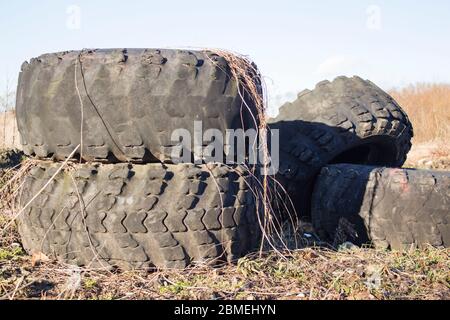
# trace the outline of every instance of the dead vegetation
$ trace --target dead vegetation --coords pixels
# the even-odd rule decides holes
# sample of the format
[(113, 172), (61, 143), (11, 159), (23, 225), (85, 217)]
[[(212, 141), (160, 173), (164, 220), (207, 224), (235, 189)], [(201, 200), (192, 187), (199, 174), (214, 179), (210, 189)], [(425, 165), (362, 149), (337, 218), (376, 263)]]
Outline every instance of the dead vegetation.
[(6, 76), (6, 85), (3, 92), (1, 92), (0, 97), (0, 124), (1, 128), (0, 133), (0, 144), (2, 148), (11, 147), (9, 148), (19, 147), (20, 143), (17, 127), (15, 119), (15, 100), (16, 92), (12, 88), (12, 81)]
[(253, 300), (278, 299), (450, 299), (450, 277), (449, 250), (430, 248), (403, 253), (378, 251), (371, 249), (345, 249), (336, 252), (315, 248), (311, 248), (288, 252), (283, 256), (273, 253), (268, 253), (261, 257), (246, 257), (239, 260), (237, 264), (213, 268), (208, 266), (196, 266), (182, 272), (176, 271), (102, 271), (78, 268), (44, 260), (40, 257), (27, 257), (19, 245), (14, 242), (0, 250), (0, 298), (5, 299), (164, 299), (232, 299)]
[(413, 125), (414, 131), (413, 145), (408, 157), (405, 166), (426, 169), (445, 170), (450, 167), (450, 147), (448, 143), (450, 140), (450, 84), (441, 84), (419, 83), (404, 88), (391, 90), (390, 93), (393, 97), (402, 107), (408, 115)]
[(434, 84), (420, 83), (415, 85), (411, 85), (405, 88), (393, 90), (390, 93), (393, 97), (402, 107), (408, 115), (413, 125), (414, 131), (414, 143), (418, 144), (431, 141), (450, 141), (450, 84)]

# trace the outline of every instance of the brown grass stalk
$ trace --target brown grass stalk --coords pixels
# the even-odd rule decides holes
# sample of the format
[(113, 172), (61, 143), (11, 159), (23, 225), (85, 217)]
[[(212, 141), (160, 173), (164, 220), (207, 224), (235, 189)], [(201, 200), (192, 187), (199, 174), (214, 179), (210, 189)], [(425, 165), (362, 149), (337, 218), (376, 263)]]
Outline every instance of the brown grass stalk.
[(441, 84), (419, 83), (404, 88), (391, 90), (390, 93), (395, 100), (399, 103), (408, 115), (413, 125), (414, 131), (414, 143), (419, 143), (438, 140), (446, 141), (450, 141), (450, 84)]
[[(270, 158), (267, 141), (268, 137), (267, 115), (266, 112), (268, 103), (265, 84), (260, 73), (253, 62), (245, 56), (232, 52), (220, 49), (209, 49), (208, 51), (212, 52), (225, 59), (230, 69), (228, 74), (227, 70), (222, 70), (235, 81), (238, 87), (238, 92), (242, 100), (242, 104), (241, 108), (246, 109), (251, 113), (255, 126), (258, 132), (259, 141), (255, 141), (251, 148), (256, 148), (261, 149), (262, 153), (261, 166), (246, 167), (251, 176), (257, 183), (252, 187), (257, 195), (257, 204), (256, 212), (262, 233), (264, 241), (261, 242), (260, 253), (263, 249), (266, 242), (273, 250), (278, 251), (274, 242), (282, 243), (286, 249), (288, 247), (284, 245), (282, 226), (278, 220), (272, 205), (279, 196), (280, 191), (277, 191), (277, 182), (275, 177), (269, 177), (267, 174), (267, 168)], [(290, 218), (291, 222), (297, 221), (293, 216), (292, 210), (286, 210)], [(254, 171), (260, 168), (262, 172), (261, 176)], [(248, 105), (249, 98), (254, 106)], [(256, 110), (257, 115), (253, 113), (253, 106)], [(280, 189), (282, 193), (285, 189)], [(292, 226), (294, 230), (297, 226)], [(211, 59), (214, 64), (216, 62)]]

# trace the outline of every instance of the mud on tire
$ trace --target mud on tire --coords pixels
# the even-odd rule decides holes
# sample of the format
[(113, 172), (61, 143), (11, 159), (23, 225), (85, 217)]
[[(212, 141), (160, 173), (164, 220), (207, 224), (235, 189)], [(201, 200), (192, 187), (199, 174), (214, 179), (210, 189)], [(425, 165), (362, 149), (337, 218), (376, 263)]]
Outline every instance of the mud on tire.
[(450, 246), (450, 174), (446, 172), (382, 168), (378, 167), (342, 164), (330, 166), (323, 168), (317, 180), (314, 190), (312, 202), (312, 218), (314, 226), (324, 240), (332, 241), (336, 245), (345, 241), (349, 241), (358, 244), (372, 243), (375, 247), (397, 249), (408, 249), (412, 247), (419, 247), (428, 244), (435, 246)]
[(325, 81), (319, 83), (313, 91), (305, 90), (298, 95), (298, 99), (281, 107), (279, 115), (270, 122), (270, 129), (280, 129), (280, 163), (279, 178), (290, 194), (300, 215), (309, 215), (309, 201), (315, 176), (324, 165), (332, 163), (349, 163), (388, 166), (401, 166), (406, 159), (407, 154), (411, 147), (411, 139), (413, 135), (412, 126), (406, 114), (392, 97), (372, 83), (357, 77), (350, 78), (344, 77), (338, 77), (333, 82)]
[[(172, 165), (152, 164), (140, 165), (118, 164), (76, 164), (58, 175), (18, 218), (19, 231), (25, 248), (29, 253), (40, 252), (65, 262), (82, 266), (118, 266), (125, 269), (153, 267), (174, 268), (183, 268), (195, 261), (232, 261), (256, 247), (260, 236), (254, 198), (251, 188), (253, 182), (240, 167), (231, 168), (220, 165)], [(39, 191), (56, 171), (60, 164), (42, 161), (26, 178), (18, 201), (23, 206)]]
[[(171, 141), (171, 134), (176, 129), (187, 129), (193, 138), (194, 120), (201, 120), (204, 131), (208, 129), (217, 129), (224, 133), (226, 129), (257, 128), (255, 102), (245, 94), (241, 96), (235, 79), (230, 76), (230, 67), (224, 58), (212, 52), (162, 49), (110, 49), (63, 52), (43, 55), (23, 64), (17, 92), (17, 121), (25, 153), (42, 158), (65, 159), (83, 139), (82, 158), (87, 161), (104, 160), (111, 162), (171, 162), (171, 153), (176, 142)], [(249, 71), (259, 87), (260, 81), (252, 66)]]

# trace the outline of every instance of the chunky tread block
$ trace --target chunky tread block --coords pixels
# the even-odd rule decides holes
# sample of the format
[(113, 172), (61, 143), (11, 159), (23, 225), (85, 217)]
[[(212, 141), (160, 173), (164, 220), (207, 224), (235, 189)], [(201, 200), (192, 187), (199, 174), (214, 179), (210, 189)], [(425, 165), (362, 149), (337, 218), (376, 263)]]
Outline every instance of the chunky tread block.
[[(18, 223), (24, 246), (29, 253), (40, 252), (65, 262), (86, 266), (118, 266), (123, 268), (164, 267), (184, 267), (196, 261), (210, 260), (221, 261), (233, 261), (255, 248), (260, 238), (260, 233), (256, 221), (255, 199), (238, 197), (239, 193), (246, 192), (254, 183), (250, 175), (243, 174), (244, 170), (216, 164), (205, 165), (183, 164), (176, 165), (154, 164), (92, 164), (71, 164), (69, 168), (57, 176), (52, 187), (46, 188), (20, 216)], [(41, 189), (60, 164), (40, 161), (24, 181), (19, 204), (24, 205)], [(214, 202), (217, 195), (234, 200), (223, 204)], [(221, 188), (214, 182), (221, 179)], [(84, 188), (78, 188), (79, 182), (83, 182)], [(230, 247), (230, 241), (236, 244)], [(241, 186), (248, 186), (244, 191)]]
[[(43, 55), (23, 64), (19, 79), (16, 104), (18, 127), (26, 154), (42, 158), (53, 157), (58, 160), (65, 159), (83, 140), (81, 153), (85, 161), (122, 162), (172, 162), (172, 148), (178, 144), (170, 140), (174, 129), (186, 129), (194, 138), (194, 121), (202, 121), (202, 130), (217, 129), (225, 135), (226, 129), (254, 128), (258, 126), (251, 114), (257, 114), (254, 100), (247, 94), (241, 95), (239, 85), (231, 75), (230, 67), (224, 58), (210, 51), (195, 51), (164, 49), (104, 49), (63, 52)], [(260, 78), (255, 71), (252, 75), (256, 84), (260, 89)]]

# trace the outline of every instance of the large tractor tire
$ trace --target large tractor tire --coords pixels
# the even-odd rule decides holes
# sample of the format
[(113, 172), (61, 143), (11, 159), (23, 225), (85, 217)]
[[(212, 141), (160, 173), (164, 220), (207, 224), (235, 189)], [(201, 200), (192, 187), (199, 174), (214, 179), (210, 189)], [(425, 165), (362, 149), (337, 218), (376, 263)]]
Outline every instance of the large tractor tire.
[(270, 128), (280, 130), (280, 168), (278, 178), (287, 190), (300, 216), (309, 216), (311, 194), (315, 177), (324, 165), (335, 163), (346, 163), (389, 166), (401, 166), (404, 162), (411, 145), (413, 133), (412, 126), (405, 113), (392, 97), (372, 83), (357, 77), (338, 77), (332, 82), (326, 81), (319, 83), (313, 91), (305, 90), (298, 95), (298, 99), (281, 107), (279, 115), (270, 122)]
[[(160, 49), (110, 49), (76, 51), (46, 54), (23, 64), (17, 92), (17, 120), (24, 150), (26, 154), (42, 158), (65, 159), (80, 143), (83, 149), (75, 155), (87, 161), (120, 162), (174, 162), (172, 152), (182, 138), (176, 136), (172, 142), (172, 133), (177, 129), (187, 130), (194, 140), (194, 121), (201, 121), (202, 130), (217, 129), (225, 135), (226, 129), (257, 128), (257, 112), (254, 101), (240, 86), (231, 74), (229, 65), (224, 58), (210, 51), (195, 51)], [(259, 76), (253, 64), (247, 71), (254, 79), (256, 86), (260, 88)], [(176, 157), (183, 156), (177, 152)]]
[(257, 217), (251, 179), (241, 167), (230, 168), (222, 165), (104, 164), (73, 164), (67, 169), (58, 173), (46, 188), (29, 206), (24, 207), (54, 175), (61, 164), (41, 161), (27, 176), (20, 195), (20, 207), (25, 208), (17, 221), (25, 250), (32, 254), (38, 252), (71, 264), (92, 267), (105, 267), (116, 266), (126, 269), (157, 267), (162, 268), (183, 268), (196, 261), (233, 261), (258, 246), (260, 234), (258, 225), (260, 221)]
[(417, 170), (396, 169), (344, 164), (329, 166), (322, 169), (314, 189), (312, 203), (312, 216), (313, 224), (321, 238), (332, 242), (336, 245), (345, 241), (349, 241), (359, 245), (370, 243), (379, 248), (388, 248), (400, 250), (424, 246), (428, 244), (439, 247), (441, 246), (450, 247), (450, 173), (444, 172)]

